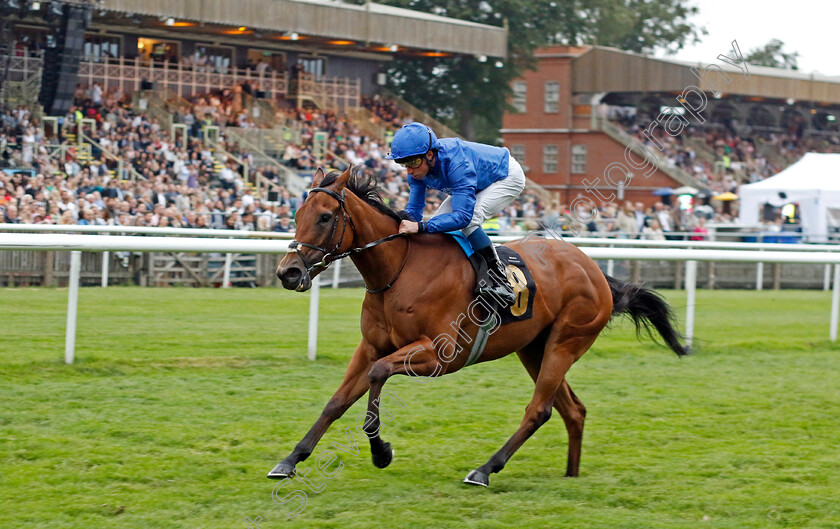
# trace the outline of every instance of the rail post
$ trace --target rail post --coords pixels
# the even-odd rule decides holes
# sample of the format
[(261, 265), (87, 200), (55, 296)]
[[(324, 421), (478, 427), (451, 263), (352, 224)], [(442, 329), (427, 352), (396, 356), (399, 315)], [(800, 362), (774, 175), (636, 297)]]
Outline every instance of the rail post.
[(838, 333), (838, 316), (840, 313), (840, 264), (834, 264), (834, 283), (832, 297), (830, 329), (830, 337), (831, 341), (836, 341)]
[(759, 262), (756, 266), (757, 275), (756, 278), (756, 290), (760, 292), (763, 288), (763, 282), (764, 262)]
[(70, 274), (68, 280), (68, 307), (66, 331), (65, 342), (65, 364), (72, 364), (74, 361), (76, 328), (81, 262), (81, 251), (71, 251)]
[(691, 347), (693, 338), (695, 310), (697, 269), (697, 261), (688, 260), (685, 266), (685, 285), (687, 294), (686, 311), (685, 334), (686, 346)]
[(319, 299), (320, 295), (320, 274), (312, 279), (310, 299), (308, 338), (308, 344), (307, 355), (309, 360), (316, 361), (317, 349), (318, 327)]
[(102, 261), (101, 284), (101, 288), (107, 288), (109, 279), (109, 270), (110, 252), (105, 250), (102, 254)]
[(826, 264), (824, 268), (823, 289), (825, 291), (829, 291), (831, 283), (831, 270), (832, 266), (830, 264)]
[(337, 289), (339, 285), (340, 273), (342, 262), (342, 260), (339, 260), (334, 263), (334, 268), (332, 282), (332, 288)]

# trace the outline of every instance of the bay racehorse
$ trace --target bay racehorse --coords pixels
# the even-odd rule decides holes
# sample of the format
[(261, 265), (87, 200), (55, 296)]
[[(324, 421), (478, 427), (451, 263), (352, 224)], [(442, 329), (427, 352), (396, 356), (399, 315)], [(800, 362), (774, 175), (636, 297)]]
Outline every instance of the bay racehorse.
[[(367, 392), (368, 412), (363, 429), (369, 438), (374, 465), (382, 469), (392, 462), (393, 450), (380, 436), (379, 400), (385, 382), (393, 375), (432, 377), (453, 373), (465, 366), (471, 342), (479, 330), (479, 323), (464, 317), (474, 299), (475, 275), (471, 264), (451, 237), (441, 234), (396, 235), (401, 217), (382, 203), (374, 180), (355, 168), (342, 173), (317, 171), (308, 197), (296, 213), (296, 238), (276, 271), (285, 288), (302, 292), (310, 288), (312, 277), (323, 271), (331, 261), (349, 255), (363, 277), (367, 291), (362, 305), (361, 322), (362, 339), (351, 358), (342, 383), (323, 410), (322, 414), (294, 450), (267, 475), (276, 480), (293, 476), (296, 464), (308, 457), (331, 424)], [(531, 319), (503, 324), (489, 338), (477, 362), (493, 361), (515, 352), (537, 386), (519, 427), (499, 451), (465, 478), (466, 483), (488, 486), (490, 474), (501, 470), (519, 447), (557, 410), (566, 425), (569, 440), (566, 476), (578, 475), (586, 409), (565, 380), (567, 371), (590, 347), (613, 316), (626, 313), (633, 318), (637, 330), (657, 331), (677, 355), (688, 354), (675, 327), (673, 314), (665, 301), (651, 290), (606, 277), (594, 262), (571, 243), (543, 239), (539, 256), (535, 252), (537, 241), (508, 243), (525, 261), (537, 286)]]

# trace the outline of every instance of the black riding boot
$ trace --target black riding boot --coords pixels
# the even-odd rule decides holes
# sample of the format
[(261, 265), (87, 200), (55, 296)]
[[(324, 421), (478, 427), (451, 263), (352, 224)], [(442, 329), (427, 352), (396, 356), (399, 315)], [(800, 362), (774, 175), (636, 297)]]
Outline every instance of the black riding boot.
[[(485, 297), (491, 297), (502, 302), (505, 308), (514, 304), (516, 300), (512, 287), (507, 280), (507, 275), (495, 249), (495, 245), (490, 245), (475, 252), (484, 259), (488, 267), (488, 279), (479, 282), (479, 294)], [(482, 286), (481, 282), (488, 283)]]

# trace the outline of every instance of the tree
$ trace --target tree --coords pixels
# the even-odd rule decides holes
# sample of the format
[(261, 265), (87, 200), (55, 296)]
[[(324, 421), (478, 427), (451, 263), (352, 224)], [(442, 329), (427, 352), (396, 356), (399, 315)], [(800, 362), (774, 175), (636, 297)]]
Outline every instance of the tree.
[(506, 24), (508, 28), (508, 57), (499, 62), (494, 57), (483, 63), (472, 57), (461, 56), (418, 60), (414, 58), (393, 61), (388, 71), (389, 87), (409, 102), (459, 131), (467, 138), (490, 143), (496, 143), (512, 80), (521, 75), (525, 68), (533, 67), (533, 53), (536, 48), (549, 44), (596, 44), (617, 47), (634, 52), (650, 52), (658, 48), (675, 52), (687, 44), (698, 41), (704, 30), (691, 24), (688, 19), (697, 13), (697, 8), (688, 5), (686, 0), (383, 0), (387, 4), (464, 20), (498, 26)]
[(778, 39), (773, 39), (762, 47), (756, 48), (750, 51), (744, 60), (748, 63), (756, 65), (794, 70), (798, 70), (797, 60), (799, 56), (799, 52), (794, 52), (790, 53), (783, 51), (784, 42)]

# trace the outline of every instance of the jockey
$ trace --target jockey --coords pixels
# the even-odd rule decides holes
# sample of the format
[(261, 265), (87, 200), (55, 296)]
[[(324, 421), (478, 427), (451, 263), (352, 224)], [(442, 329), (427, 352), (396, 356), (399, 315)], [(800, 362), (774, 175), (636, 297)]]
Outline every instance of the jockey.
[[(489, 272), (489, 282), (480, 282), (479, 294), (484, 295), (492, 294), (511, 305), (515, 302), (515, 297), (493, 244), (481, 227), (484, 222), (502, 210), (522, 192), (525, 186), (525, 175), (520, 165), (510, 154), (508, 149), (451, 138), (438, 139), (430, 127), (415, 121), (400, 128), (394, 136), (390, 153), (385, 157), (405, 167), (409, 176), (410, 195), (406, 211), (411, 220), (402, 220), (399, 233), (434, 233), (461, 230), (470, 242), (475, 252), (486, 261)], [(422, 220), (425, 203), (426, 189), (440, 190), (448, 195), (432, 218), (426, 222)]]

